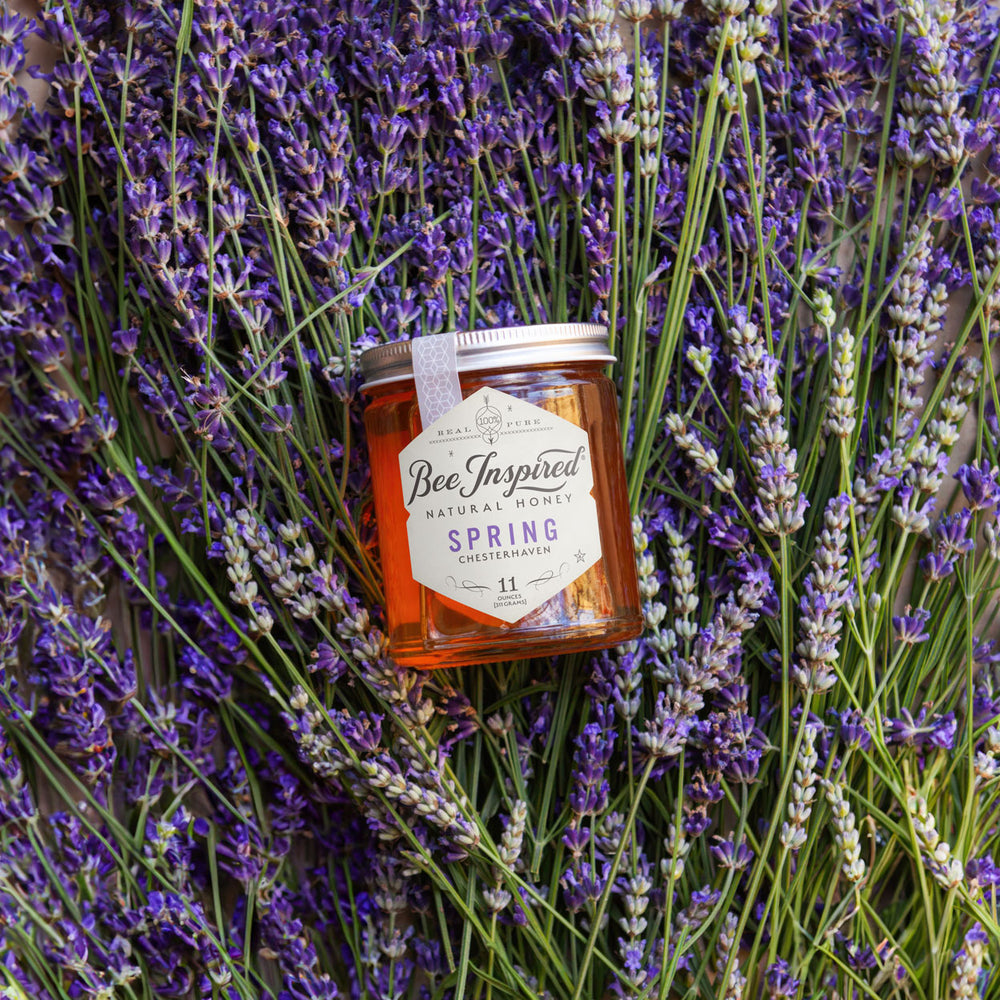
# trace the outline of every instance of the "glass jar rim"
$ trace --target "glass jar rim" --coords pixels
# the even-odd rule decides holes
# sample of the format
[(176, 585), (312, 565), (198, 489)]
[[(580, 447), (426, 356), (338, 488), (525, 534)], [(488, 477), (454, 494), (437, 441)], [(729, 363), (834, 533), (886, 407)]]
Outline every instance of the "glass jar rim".
[[(458, 372), (463, 373), (500, 368), (524, 368), (542, 364), (591, 362), (610, 363), (616, 360), (609, 347), (607, 327), (592, 323), (554, 323), (480, 329), (456, 333), (456, 359)], [(364, 388), (413, 378), (411, 341), (406, 340), (372, 347), (361, 353), (360, 363), (365, 382)]]

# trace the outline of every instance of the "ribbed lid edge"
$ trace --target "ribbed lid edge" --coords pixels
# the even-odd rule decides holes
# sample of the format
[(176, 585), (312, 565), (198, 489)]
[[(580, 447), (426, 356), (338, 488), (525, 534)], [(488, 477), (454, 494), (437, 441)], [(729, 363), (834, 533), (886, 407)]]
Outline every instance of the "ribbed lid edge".
[[(456, 336), (456, 359), (459, 372), (468, 372), (494, 368), (527, 367), (538, 364), (580, 361), (614, 362), (615, 358), (609, 351), (607, 328), (599, 324), (577, 323), (556, 323), (486, 329), (459, 332)], [(360, 363), (367, 388), (412, 377), (412, 352), (410, 340), (375, 346), (362, 353)]]

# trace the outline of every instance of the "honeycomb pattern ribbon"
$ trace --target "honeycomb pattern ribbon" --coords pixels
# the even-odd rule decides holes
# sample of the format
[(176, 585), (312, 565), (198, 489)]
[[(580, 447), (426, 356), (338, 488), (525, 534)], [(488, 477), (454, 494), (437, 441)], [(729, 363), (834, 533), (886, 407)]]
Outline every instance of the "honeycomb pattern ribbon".
[(424, 430), (463, 400), (457, 366), (457, 333), (442, 333), (415, 338), (411, 343), (413, 372), (422, 425)]

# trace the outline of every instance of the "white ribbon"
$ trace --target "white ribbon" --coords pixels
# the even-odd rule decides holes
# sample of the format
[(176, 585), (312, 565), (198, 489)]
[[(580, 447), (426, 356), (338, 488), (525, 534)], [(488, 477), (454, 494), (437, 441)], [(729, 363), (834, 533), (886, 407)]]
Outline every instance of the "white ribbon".
[(457, 333), (451, 332), (418, 337), (411, 341), (413, 373), (422, 425), (424, 430), (463, 400), (457, 366)]

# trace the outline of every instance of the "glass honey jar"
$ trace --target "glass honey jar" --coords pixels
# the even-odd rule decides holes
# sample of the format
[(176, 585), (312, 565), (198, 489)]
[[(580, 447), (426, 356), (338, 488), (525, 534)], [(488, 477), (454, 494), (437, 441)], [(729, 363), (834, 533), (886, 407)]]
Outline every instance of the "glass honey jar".
[(603, 373), (612, 360), (605, 327), (587, 324), (553, 324), (434, 335), (368, 349), (360, 359), (368, 399), (365, 414), (385, 596), (390, 654), (402, 665), (428, 669), (611, 647), (638, 636), (642, 620), (614, 384)]

